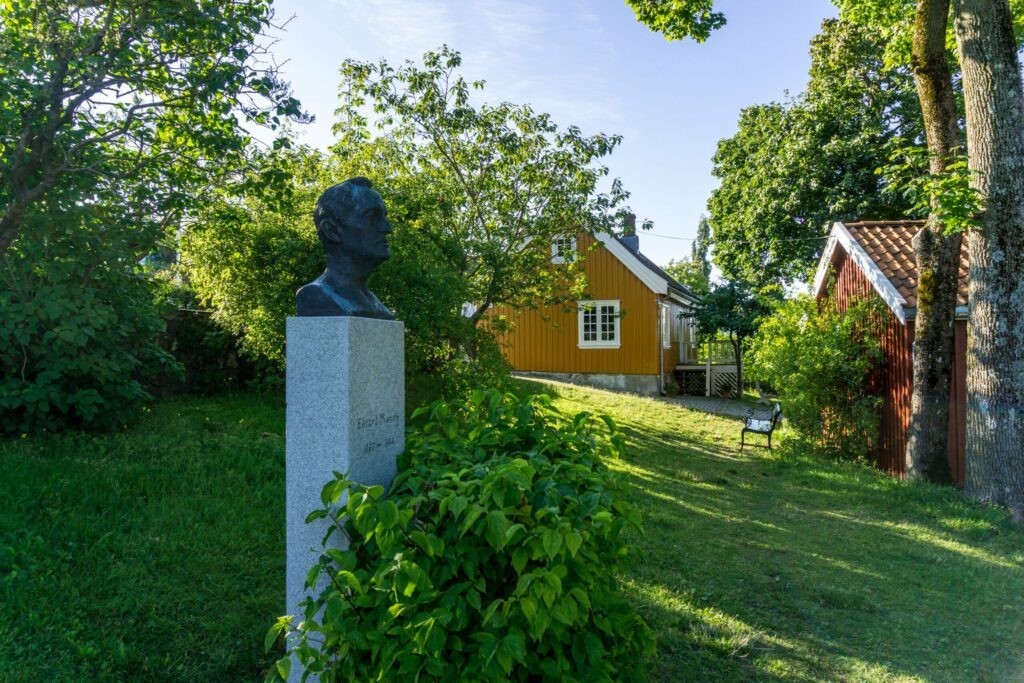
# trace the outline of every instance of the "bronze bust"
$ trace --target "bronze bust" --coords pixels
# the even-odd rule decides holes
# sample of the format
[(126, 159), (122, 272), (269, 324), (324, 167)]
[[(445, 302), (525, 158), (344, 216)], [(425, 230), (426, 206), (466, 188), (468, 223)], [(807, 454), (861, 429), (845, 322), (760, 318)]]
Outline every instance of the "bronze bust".
[(386, 217), (386, 208), (380, 195), (373, 188), (371, 181), (363, 177), (355, 177), (327, 189), (318, 199), (314, 212), (314, 220), (319, 238), (327, 254), (327, 267), (322, 275), (296, 292), (297, 316), (350, 316), (394, 320), (394, 316), (368, 288), (367, 281), (370, 274), (377, 266), (392, 256), (386, 239), (392, 228)]

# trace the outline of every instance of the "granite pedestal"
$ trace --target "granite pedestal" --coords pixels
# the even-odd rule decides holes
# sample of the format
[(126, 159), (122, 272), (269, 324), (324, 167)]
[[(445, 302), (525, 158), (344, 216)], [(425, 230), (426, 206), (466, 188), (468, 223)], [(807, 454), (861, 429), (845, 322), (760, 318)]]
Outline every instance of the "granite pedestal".
[[(287, 534), (286, 613), (301, 617), (300, 602), (306, 597), (305, 576), (323, 550), (321, 543), (330, 522), (322, 519), (306, 525), (307, 514), (321, 506), (320, 492), (336, 471), (348, 474), (348, 479), (362, 484), (388, 487), (396, 473), (396, 458), (404, 450), (404, 324), (399, 321), (352, 317), (289, 317), (286, 329), (286, 528)], [(336, 533), (331, 536), (332, 547), (345, 548), (348, 540)], [(297, 667), (293, 661), (293, 680)]]

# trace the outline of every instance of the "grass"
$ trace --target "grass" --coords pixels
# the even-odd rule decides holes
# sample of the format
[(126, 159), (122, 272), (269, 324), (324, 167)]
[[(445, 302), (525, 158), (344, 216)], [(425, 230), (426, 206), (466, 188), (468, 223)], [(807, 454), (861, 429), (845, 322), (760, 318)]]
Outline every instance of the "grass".
[(645, 518), (646, 534), (639, 542), (641, 552), (624, 584), (657, 636), (659, 652), (650, 675), (656, 681), (727, 680), (1024, 681), (1024, 531), (1015, 528), (1002, 511), (969, 504), (956, 490), (894, 480), (863, 464), (830, 462), (798, 454), (798, 446), (783, 433), (781, 448), (738, 454), (740, 421), (702, 415), (660, 401), (563, 386), (555, 387), (562, 410), (599, 409), (614, 416), (628, 437), (630, 456), (613, 465), (627, 478)]
[(69, 434), (0, 442), (0, 681), (250, 681), (260, 679), (272, 661), (263, 653), (262, 640), (272, 617), (284, 611), (284, 483), (283, 400), (264, 396), (235, 396), (212, 399), (176, 399), (157, 405), (144, 420), (123, 433), (107, 435)]
[[(1024, 681), (1024, 535), (1000, 511), (969, 504), (954, 490), (894, 481), (864, 466), (803, 457), (783, 433), (781, 449), (738, 455), (738, 422), (691, 412), (665, 402), (561, 386), (523, 384), (524, 390), (555, 392), (560, 409), (609, 412), (620, 423), (630, 442), (629, 456), (612, 465), (630, 482), (633, 498), (645, 514), (647, 533), (622, 584), (658, 637), (658, 655), (649, 668), (654, 681), (751, 680)], [(261, 649), (266, 627), (283, 608), (283, 406), (279, 397), (243, 395), (216, 399), (175, 399), (156, 406), (148, 417), (124, 433), (105, 435), (72, 434), (0, 441), (0, 681), (156, 680), (258, 680), (272, 661)]]

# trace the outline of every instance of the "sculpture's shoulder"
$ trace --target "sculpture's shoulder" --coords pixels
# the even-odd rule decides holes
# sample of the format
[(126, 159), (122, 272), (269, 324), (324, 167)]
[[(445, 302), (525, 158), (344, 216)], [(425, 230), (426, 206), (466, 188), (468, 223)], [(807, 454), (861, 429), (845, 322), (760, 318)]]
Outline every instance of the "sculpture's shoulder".
[(296, 294), (296, 314), (301, 317), (325, 316), (347, 316), (395, 320), (394, 314), (371, 292), (367, 291), (354, 298), (347, 296), (348, 292), (342, 293), (334, 288), (321, 277), (299, 289)]
[(329, 287), (318, 279), (300, 288), (296, 294), (296, 312), (298, 316), (342, 316), (351, 315), (351, 311), (345, 309), (340, 303)]

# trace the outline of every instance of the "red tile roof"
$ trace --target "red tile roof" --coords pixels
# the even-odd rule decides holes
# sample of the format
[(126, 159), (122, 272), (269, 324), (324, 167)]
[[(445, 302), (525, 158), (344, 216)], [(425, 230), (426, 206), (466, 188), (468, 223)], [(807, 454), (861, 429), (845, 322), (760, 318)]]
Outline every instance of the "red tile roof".
[[(844, 223), (846, 228), (906, 301), (906, 308), (916, 308), (917, 300), (917, 284), (918, 276), (912, 241), (915, 236), (926, 223), (922, 220), (904, 220), (900, 221), (869, 221)], [(959, 275), (958, 306), (967, 306), (967, 284), (968, 262), (967, 240), (966, 236), (962, 243)]]

